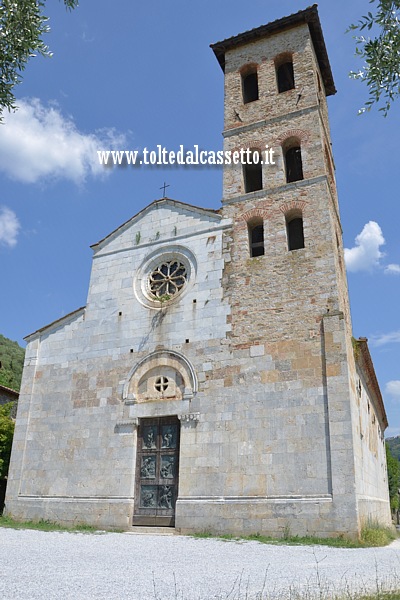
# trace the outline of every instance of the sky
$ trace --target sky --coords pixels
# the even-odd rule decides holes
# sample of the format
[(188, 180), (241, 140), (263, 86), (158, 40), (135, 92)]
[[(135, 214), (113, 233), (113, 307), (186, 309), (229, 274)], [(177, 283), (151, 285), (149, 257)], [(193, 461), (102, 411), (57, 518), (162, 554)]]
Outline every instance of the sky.
[[(222, 168), (175, 167), (101, 168), (97, 160), (97, 150), (113, 148), (131, 149), (156, 148), (159, 143), (172, 151), (182, 145), (220, 151), (222, 147), (223, 113), (223, 72), (208, 45), (306, 8), (308, 4), (294, 0), (203, 0), (197, 3), (180, 0), (126, 0), (89, 2), (82, 0), (79, 8), (68, 13), (62, 2), (47, 2), (46, 11), (51, 29), (45, 40), (53, 52), (52, 58), (32, 58), (16, 91), (19, 111), (5, 115), (5, 123), (0, 128), (0, 263), (2, 286), (0, 297), (0, 333), (24, 345), (23, 337), (85, 304), (93, 254), (90, 247), (155, 199), (163, 196), (162, 186), (166, 181), (168, 197), (203, 207), (220, 208), (222, 193)], [(386, 120), (377, 109), (359, 117), (358, 111), (367, 99), (367, 88), (360, 82), (349, 80), (348, 73), (363, 66), (354, 54), (355, 42), (345, 29), (372, 8), (367, 0), (320, 0), (319, 12), (337, 91), (328, 101), (347, 268), (354, 337), (367, 336), (390, 423), (386, 436), (400, 435), (400, 336), (399, 303), (400, 282), (398, 129), (400, 120), (400, 100), (390, 110)]]

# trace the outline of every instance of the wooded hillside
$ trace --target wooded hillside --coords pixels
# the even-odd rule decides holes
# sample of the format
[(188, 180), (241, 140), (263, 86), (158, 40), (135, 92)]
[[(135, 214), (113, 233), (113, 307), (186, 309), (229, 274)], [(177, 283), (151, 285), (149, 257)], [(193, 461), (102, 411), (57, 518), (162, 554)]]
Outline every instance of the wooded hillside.
[(400, 460), (400, 436), (395, 436), (397, 437), (387, 438), (386, 441), (387, 445), (388, 445), (392, 455), (399, 460)]
[(20, 387), (25, 351), (18, 343), (7, 338), (0, 334), (0, 384), (8, 387), (17, 391), (19, 391)]

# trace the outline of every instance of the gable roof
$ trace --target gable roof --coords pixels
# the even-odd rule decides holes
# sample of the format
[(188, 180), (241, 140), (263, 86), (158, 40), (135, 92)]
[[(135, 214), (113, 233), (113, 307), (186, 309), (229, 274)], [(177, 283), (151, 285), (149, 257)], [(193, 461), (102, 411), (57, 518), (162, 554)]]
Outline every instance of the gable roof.
[(24, 337), (24, 341), (25, 339), (28, 343), (32, 337), (36, 336), (41, 334), (47, 330), (66, 323), (74, 318), (79, 316), (85, 312), (86, 306), (83, 306), (61, 317), (38, 329)]
[(218, 210), (201, 208), (193, 205), (165, 197), (154, 201), (141, 210), (128, 220), (98, 242), (89, 246), (95, 251), (102, 248), (109, 242), (127, 229), (137, 220), (142, 217), (148, 212), (158, 207), (169, 206), (179, 209), (180, 208), (194, 213), (200, 216), (206, 217), (215, 221), (219, 221), (223, 218)]
[(281, 18), (272, 22), (210, 45), (215, 54), (222, 69), (225, 73), (225, 54), (227, 50), (264, 38), (301, 24), (307, 24), (310, 32), (324, 84), (327, 96), (335, 94), (336, 90), (326, 48), (318, 13), (317, 4), (315, 4), (310, 7), (289, 16)]
[(0, 392), (3, 392), (10, 396), (14, 397), (15, 400), (18, 400), (19, 394), (19, 392), (8, 387), (0, 384)]
[(355, 343), (358, 350), (355, 354), (356, 363), (364, 375), (368, 388), (373, 400), (383, 427), (383, 430), (388, 427), (388, 422), (383, 400), (380, 390), (371, 356), (369, 351), (367, 338), (361, 336)]

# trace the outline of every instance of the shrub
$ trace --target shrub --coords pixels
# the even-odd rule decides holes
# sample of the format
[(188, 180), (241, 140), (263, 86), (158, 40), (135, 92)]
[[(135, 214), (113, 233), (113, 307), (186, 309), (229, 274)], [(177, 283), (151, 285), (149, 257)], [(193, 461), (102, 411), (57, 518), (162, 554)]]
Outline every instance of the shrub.
[(0, 406), (0, 480), (6, 477), (8, 473), (14, 429), (14, 422), (11, 418), (11, 411), (14, 403), (8, 403)]
[(373, 547), (384, 546), (393, 541), (396, 537), (394, 530), (388, 527), (384, 527), (377, 521), (369, 519), (363, 526), (361, 532), (361, 542), (367, 546)]

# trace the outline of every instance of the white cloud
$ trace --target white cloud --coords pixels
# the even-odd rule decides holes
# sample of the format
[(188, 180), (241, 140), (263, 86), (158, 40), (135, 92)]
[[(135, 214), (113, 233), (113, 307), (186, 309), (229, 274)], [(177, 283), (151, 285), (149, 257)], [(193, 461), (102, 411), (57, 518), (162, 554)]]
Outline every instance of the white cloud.
[(0, 130), (0, 170), (12, 178), (27, 183), (33, 183), (44, 178), (65, 178), (81, 184), (88, 175), (97, 176), (105, 173), (105, 169), (98, 163), (97, 149), (120, 147), (124, 141), (124, 136), (118, 134), (113, 130), (103, 130), (87, 134), (80, 132), (71, 118), (63, 115), (57, 106), (44, 106), (38, 98), (19, 100), (17, 112), (4, 114), (4, 122)]
[(384, 272), (385, 274), (389, 274), (400, 275), (400, 265), (396, 264), (390, 264), (385, 267)]
[(0, 207), (0, 244), (6, 245), (12, 247), (16, 245), (17, 241), (17, 236), (20, 228), (20, 224), (15, 213), (11, 210), (6, 207)]
[(385, 387), (385, 393), (390, 396), (399, 401), (400, 401), (400, 380), (394, 380), (387, 382), (387, 383)]
[(392, 343), (400, 343), (400, 331), (393, 331), (386, 334), (374, 335), (369, 338), (371, 345), (376, 346), (383, 346)]
[(380, 259), (385, 255), (379, 249), (385, 242), (380, 226), (375, 221), (369, 221), (364, 227), (362, 231), (355, 239), (355, 246), (350, 249), (344, 248), (346, 267), (349, 272), (365, 271), (369, 271), (378, 266)]

